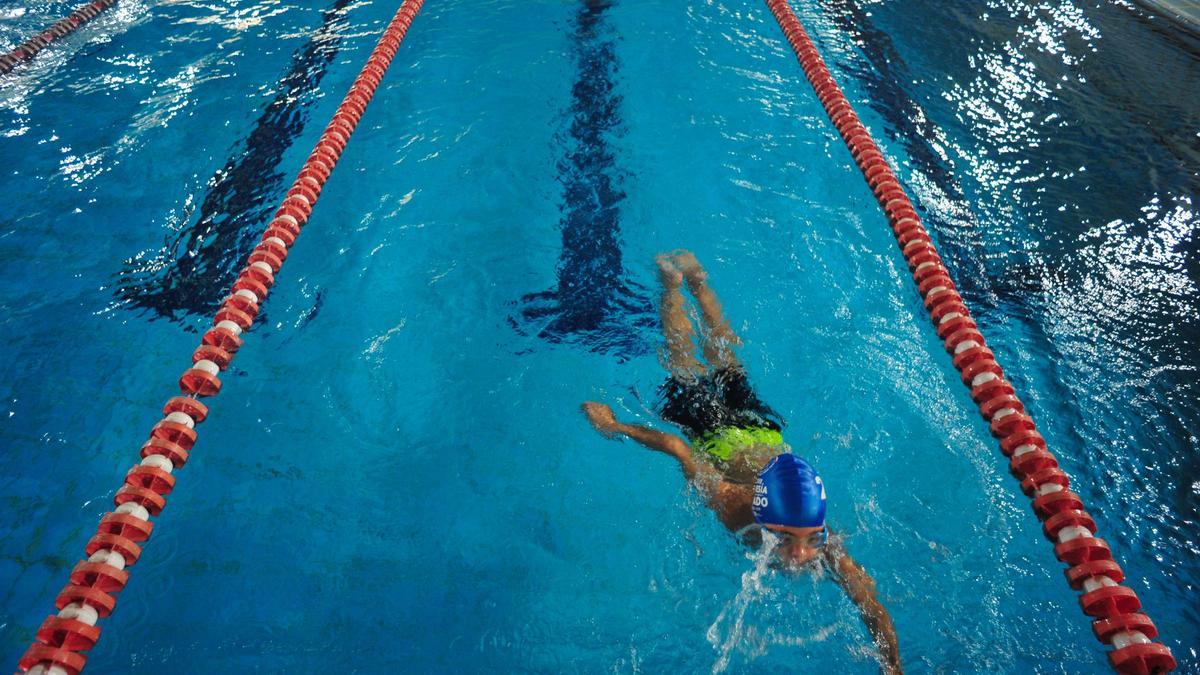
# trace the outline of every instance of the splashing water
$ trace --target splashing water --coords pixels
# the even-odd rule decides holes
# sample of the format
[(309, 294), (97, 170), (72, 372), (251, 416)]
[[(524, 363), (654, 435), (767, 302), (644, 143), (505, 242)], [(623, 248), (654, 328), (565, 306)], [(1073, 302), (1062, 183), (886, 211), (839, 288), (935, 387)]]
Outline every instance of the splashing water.
[[(725, 606), (707, 632), (707, 640), (719, 650), (718, 660), (713, 664), (712, 673), (723, 673), (728, 666), (731, 652), (736, 645), (745, 636), (745, 615), (752, 602), (764, 594), (763, 578), (768, 572), (771, 556), (780, 539), (764, 530), (763, 545), (755, 552), (748, 556), (754, 561), (753, 569), (744, 573), (741, 578), (741, 588), (737, 595)], [(733, 623), (722, 641), (721, 626), (728, 621)]]
[(734, 649), (749, 644), (753, 645), (752, 655), (764, 653), (771, 644), (784, 644), (797, 646), (816, 641), (825, 641), (833, 632), (837, 624), (823, 627), (810, 636), (781, 636), (768, 629), (765, 635), (760, 635), (753, 625), (747, 625), (746, 616), (750, 608), (759, 601), (766, 601), (771, 589), (765, 582), (771, 570), (774, 553), (780, 539), (769, 531), (762, 530), (763, 545), (747, 555), (747, 559), (754, 561), (753, 568), (741, 574), (741, 589), (723, 608), (706, 633), (707, 641), (718, 650), (718, 657), (712, 667), (713, 674), (725, 672), (728, 668)]

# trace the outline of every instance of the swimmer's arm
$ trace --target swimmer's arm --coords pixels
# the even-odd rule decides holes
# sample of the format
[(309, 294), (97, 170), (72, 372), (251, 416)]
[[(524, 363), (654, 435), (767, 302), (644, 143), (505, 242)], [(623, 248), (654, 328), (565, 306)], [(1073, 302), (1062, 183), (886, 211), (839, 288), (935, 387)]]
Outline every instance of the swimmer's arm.
[(594, 402), (586, 402), (581, 406), (594, 427), (601, 433), (611, 438), (618, 435), (631, 438), (647, 448), (667, 454), (677, 459), (687, 480), (697, 487), (730, 530), (737, 530), (752, 521), (749, 492), (742, 486), (738, 486), (725, 481), (719, 471), (707, 462), (697, 462), (691, 445), (681, 437), (647, 427), (618, 422), (609, 406)]
[(883, 672), (889, 675), (898, 675), (902, 673), (902, 666), (900, 661), (898, 641), (890, 614), (878, 599), (874, 581), (864, 569), (845, 552), (844, 548), (838, 546), (838, 554), (836, 558), (836, 566), (838, 582), (859, 609), (861, 617), (876, 643), (884, 662)]
[(657, 431), (647, 427), (618, 423), (616, 432), (633, 439), (646, 447), (675, 457), (679, 462), (686, 479), (699, 490), (708, 504), (730, 530), (736, 531), (753, 521), (750, 505), (750, 494), (746, 487), (735, 485), (726, 481), (717, 469), (707, 462), (696, 461), (691, 444), (676, 435)]
[(692, 448), (685, 440), (676, 435), (656, 430), (648, 427), (623, 423), (617, 420), (611, 408), (604, 404), (593, 402), (586, 402), (581, 406), (589, 420), (598, 431), (607, 437), (622, 436), (631, 438), (647, 448), (673, 456), (679, 461), (688, 480), (693, 480), (699, 470), (692, 454)]

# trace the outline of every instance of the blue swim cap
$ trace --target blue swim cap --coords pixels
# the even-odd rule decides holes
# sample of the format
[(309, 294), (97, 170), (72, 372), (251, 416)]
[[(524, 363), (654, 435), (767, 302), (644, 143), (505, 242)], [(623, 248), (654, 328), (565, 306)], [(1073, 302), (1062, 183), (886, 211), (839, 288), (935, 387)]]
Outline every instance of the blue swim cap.
[(819, 527), (825, 523), (826, 496), (822, 479), (808, 463), (792, 454), (786, 453), (777, 456), (759, 473), (755, 488), (752, 506), (755, 521), (761, 524), (801, 527)]

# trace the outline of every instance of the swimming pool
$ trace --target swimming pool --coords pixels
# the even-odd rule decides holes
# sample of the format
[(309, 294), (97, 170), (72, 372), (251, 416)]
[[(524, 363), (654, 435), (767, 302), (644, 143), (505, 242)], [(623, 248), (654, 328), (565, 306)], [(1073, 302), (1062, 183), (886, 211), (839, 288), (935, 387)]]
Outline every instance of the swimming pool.
[[(624, 416), (653, 422), (659, 366), (653, 253), (685, 245), (698, 251), (746, 344), (742, 352), (760, 393), (788, 419), (791, 443), (819, 467), (830, 488), (830, 522), (849, 533), (848, 548), (874, 575), (895, 619), (909, 670), (1101, 671), (1105, 663), (1031, 515), (929, 327), (870, 194), (810, 92), (768, 11), (758, 4), (430, 2), (412, 28), (232, 373), (157, 533), (90, 661), (91, 671), (354, 670), (754, 671), (815, 666), (873, 672), (870, 644), (849, 603), (828, 582), (763, 573), (685, 488), (670, 460), (596, 437), (575, 409), (588, 397), (617, 403)], [(1183, 667), (1196, 669), (1197, 613), (1187, 591), (1197, 583), (1195, 325), (1196, 60), (1189, 38), (1120, 6), (989, 3), (985, 19), (928, 3), (833, 3), (797, 7), (910, 187), (972, 306)], [(231, 277), (395, 5), (334, 1), (313, 10), (282, 3), (125, 3), (0, 85), (6, 197), (0, 208), (1, 295), (8, 331), (2, 492), (13, 516), (3, 532), (4, 657), (14, 663), (69, 569)], [(70, 6), (47, 2), (5, 22), (15, 40)]]

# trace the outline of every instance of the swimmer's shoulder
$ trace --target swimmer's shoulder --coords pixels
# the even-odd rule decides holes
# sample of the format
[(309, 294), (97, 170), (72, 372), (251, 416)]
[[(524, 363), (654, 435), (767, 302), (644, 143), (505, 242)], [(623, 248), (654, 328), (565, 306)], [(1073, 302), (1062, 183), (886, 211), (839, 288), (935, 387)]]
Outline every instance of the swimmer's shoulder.
[(727, 528), (736, 533), (741, 531), (748, 526), (754, 524), (753, 509), (752, 510), (753, 491), (751, 486), (732, 482), (725, 480), (721, 480), (716, 489), (716, 495), (719, 506), (718, 515)]

